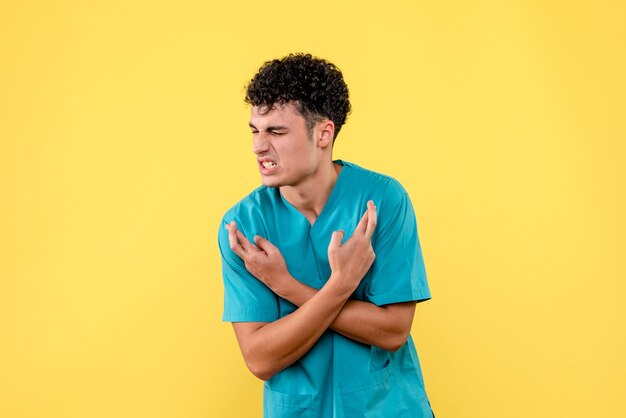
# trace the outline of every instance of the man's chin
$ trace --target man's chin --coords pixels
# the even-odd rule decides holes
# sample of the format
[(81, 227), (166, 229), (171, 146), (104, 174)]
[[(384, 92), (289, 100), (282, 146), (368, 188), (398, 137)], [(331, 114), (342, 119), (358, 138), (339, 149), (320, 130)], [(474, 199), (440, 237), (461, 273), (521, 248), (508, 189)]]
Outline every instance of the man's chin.
[(269, 178), (262, 176), (262, 184), (267, 187), (272, 187), (277, 188), (275, 187), (280, 187), (280, 184), (277, 180)]

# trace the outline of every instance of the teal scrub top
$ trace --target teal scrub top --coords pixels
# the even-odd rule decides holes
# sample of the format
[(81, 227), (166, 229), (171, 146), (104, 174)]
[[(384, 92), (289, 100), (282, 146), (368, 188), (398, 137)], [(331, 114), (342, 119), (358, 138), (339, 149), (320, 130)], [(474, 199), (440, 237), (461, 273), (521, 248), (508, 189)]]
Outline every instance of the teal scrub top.
[[(312, 227), (303, 214), (283, 198), (278, 188), (260, 186), (226, 212), (219, 229), (218, 240), (221, 254), (224, 289), (223, 321), (232, 322), (272, 322), (293, 312), (298, 307), (279, 297), (247, 271), (243, 262), (230, 248), (225, 224), (235, 220), (239, 228), (250, 241), (257, 234), (268, 239), (281, 251), (292, 276), (311, 287), (320, 289), (330, 277), (331, 272), (328, 260), (327, 250), (333, 231), (343, 229), (349, 238), (367, 208), (367, 200), (373, 200), (377, 207), (378, 222), (372, 238), (375, 260), (351, 298), (380, 305), (410, 301), (424, 301), (431, 298), (417, 231), (417, 225), (413, 207), (406, 191), (397, 180), (343, 160), (334, 160), (343, 166), (327, 202)], [(395, 353), (349, 339), (329, 328), (309, 351), (297, 361), (264, 383), (263, 409), (265, 418), (313, 417), (334, 418), (375, 417), (433, 417), (425, 387), (420, 365), (412, 337)]]

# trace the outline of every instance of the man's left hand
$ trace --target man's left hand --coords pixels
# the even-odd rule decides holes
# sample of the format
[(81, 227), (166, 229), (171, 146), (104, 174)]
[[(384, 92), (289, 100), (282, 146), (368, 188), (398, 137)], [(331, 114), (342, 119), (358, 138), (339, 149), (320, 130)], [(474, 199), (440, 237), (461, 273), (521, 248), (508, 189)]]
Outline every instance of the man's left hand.
[(295, 280), (288, 271), (284, 258), (279, 249), (266, 239), (255, 234), (254, 240), (255, 244), (251, 243), (237, 228), (235, 221), (225, 225), (229, 232), (228, 234), (230, 247), (244, 262), (246, 269), (255, 277), (266, 285), (276, 293), (278, 291), (291, 280)]

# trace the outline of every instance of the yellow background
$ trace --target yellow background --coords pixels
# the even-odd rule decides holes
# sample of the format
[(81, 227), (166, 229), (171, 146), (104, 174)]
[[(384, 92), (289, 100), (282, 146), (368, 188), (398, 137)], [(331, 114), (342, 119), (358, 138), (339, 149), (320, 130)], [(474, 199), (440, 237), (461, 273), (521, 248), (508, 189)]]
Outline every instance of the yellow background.
[(334, 156), (398, 178), (408, 190), (414, 204), (433, 299), (418, 306), (413, 332), (436, 417), (626, 417), (626, 79), (626, 4), (621, 1), (548, 1), (356, 2), (242, 1), (220, 6), (211, 2), (117, 1), (0, 1), (0, 416), (10, 418), (260, 417), (261, 383), (246, 370), (229, 323), (221, 323), (222, 289), (216, 230), (223, 212), (260, 183), (247, 126), (249, 111), (243, 103), (243, 86), (265, 60), (301, 50), (327, 58), (342, 69), (351, 92), (353, 112), (338, 138)]

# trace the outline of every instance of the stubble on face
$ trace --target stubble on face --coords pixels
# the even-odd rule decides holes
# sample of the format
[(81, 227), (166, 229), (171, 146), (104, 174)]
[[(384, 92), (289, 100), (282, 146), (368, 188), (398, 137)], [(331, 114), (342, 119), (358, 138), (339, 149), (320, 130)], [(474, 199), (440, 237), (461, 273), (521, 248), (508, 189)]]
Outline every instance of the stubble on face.
[(314, 129), (308, 129), (305, 118), (299, 113), (294, 102), (284, 104), (278, 103), (271, 106), (252, 106), (250, 124), (253, 131), (254, 151), (258, 159), (271, 159), (277, 165), (271, 169), (259, 167), (263, 184), (269, 187), (297, 186), (302, 180), (311, 174), (312, 164), (316, 165), (312, 159), (314, 151), (313, 142), (313, 135)]

